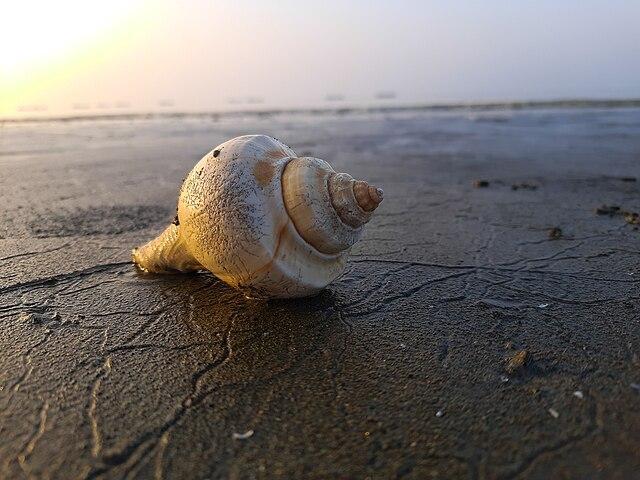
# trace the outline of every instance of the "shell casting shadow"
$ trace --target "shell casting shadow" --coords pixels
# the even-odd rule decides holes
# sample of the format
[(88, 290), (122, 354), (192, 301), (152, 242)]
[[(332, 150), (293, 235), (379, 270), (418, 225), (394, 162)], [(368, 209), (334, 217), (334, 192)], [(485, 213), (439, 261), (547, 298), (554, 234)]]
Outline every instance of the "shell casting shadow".
[(232, 139), (220, 145), (202, 158), (185, 179), (180, 192), (176, 220), (155, 239), (133, 251), (133, 260), (143, 270), (155, 273), (186, 272), (206, 269), (231, 286), (239, 289), (251, 298), (293, 298), (316, 294), (343, 273), (349, 250), (361, 237), (364, 227), (383, 198), (382, 190), (343, 173), (336, 173), (326, 161), (311, 157), (297, 157), (293, 150), (276, 139), (263, 135), (247, 135)]

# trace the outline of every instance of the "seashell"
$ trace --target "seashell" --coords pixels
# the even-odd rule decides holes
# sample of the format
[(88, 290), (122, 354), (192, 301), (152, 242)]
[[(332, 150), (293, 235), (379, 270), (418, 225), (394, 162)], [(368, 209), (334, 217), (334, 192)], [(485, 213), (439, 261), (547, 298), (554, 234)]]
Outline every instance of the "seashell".
[(287, 298), (315, 295), (344, 272), (349, 250), (362, 236), (363, 228), (383, 198), (383, 191), (364, 182), (355, 180), (348, 174), (335, 172), (327, 162), (313, 157), (297, 157), (293, 150), (276, 139), (263, 135), (248, 135), (235, 138), (220, 145), (202, 158), (184, 180), (179, 197), (176, 219), (159, 237), (132, 251), (133, 260), (143, 270), (155, 273), (184, 272), (206, 269), (228, 284), (242, 291), (250, 298)]

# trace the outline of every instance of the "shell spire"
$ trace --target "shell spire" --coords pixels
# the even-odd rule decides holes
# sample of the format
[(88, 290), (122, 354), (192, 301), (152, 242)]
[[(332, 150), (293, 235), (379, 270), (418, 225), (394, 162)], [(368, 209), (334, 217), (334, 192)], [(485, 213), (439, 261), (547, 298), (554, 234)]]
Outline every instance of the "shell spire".
[(339, 217), (341, 221), (353, 228), (359, 228), (369, 221), (373, 212), (381, 202), (383, 198), (383, 191), (376, 187), (369, 185), (366, 181), (354, 180), (350, 175), (343, 173), (339, 173), (330, 175), (328, 182), (328, 187), (332, 205)]
[(371, 218), (373, 212), (382, 199), (382, 190), (371, 186), (367, 182), (357, 181), (349, 174), (336, 172), (325, 161), (312, 157), (299, 157), (291, 160), (285, 168), (282, 180), (284, 203), (295, 228), (302, 238), (320, 252), (332, 255), (347, 251), (362, 235), (363, 227)]
[(368, 212), (374, 211), (383, 200), (383, 190), (368, 184), (366, 181), (355, 181), (353, 188), (355, 197), (359, 206), (364, 210)]

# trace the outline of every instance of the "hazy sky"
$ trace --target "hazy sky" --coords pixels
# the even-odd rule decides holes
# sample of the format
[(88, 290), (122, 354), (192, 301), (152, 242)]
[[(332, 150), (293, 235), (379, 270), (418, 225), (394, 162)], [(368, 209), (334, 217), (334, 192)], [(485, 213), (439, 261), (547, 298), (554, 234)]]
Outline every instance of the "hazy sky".
[(562, 97), (640, 97), (640, 0), (569, 0), (385, 1), (283, 0), (270, 2), (253, 0), (220, 1), (82, 0), (6, 0), (0, 11), (0, 116), (102, 111), (189, 110), (255, 108), (257, 100), (264, 99), (260, 107), (327, 105), (326, 95), (343, 95), (343, 104), (372, 102), (377, 92), (396, 92), (395, 103), (527, 99), (552, 99)]

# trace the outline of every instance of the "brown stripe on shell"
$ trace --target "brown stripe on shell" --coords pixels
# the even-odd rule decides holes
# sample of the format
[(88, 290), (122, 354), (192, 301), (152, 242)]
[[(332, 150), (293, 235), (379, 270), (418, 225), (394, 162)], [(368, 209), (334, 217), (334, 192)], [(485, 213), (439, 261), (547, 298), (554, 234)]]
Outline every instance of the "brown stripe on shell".
[(282, 158), (288, 157), (290, 155), (283, 149), (274, 149), (265, 153), (266, 158), (270, 160), (278, 160)]
[(275, 167), (273, 163), (269, 161), (261, 160), (254, 165), (253, 173), (258, 183), (262, 187), (267, 186), (271, 181), (275, 173)]

